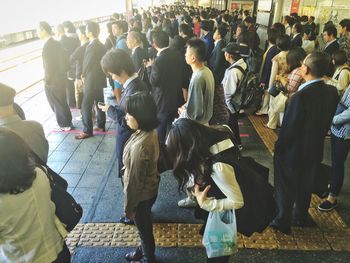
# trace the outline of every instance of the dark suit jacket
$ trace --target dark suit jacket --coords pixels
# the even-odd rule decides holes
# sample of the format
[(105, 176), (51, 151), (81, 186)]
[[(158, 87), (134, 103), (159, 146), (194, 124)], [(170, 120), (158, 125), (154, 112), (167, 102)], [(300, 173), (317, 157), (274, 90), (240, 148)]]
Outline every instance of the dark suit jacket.
[(124, 146), (126, 142), (129, 138), (133, 132), (127, 125), (125, 119), (125, 115), (126, 115), (125, 111), (126, 101), (128, 96), (137, 93), (135, 92), (143, 91), (148, 89), (145, 83), (137, 77), (137, 78), (131, 81), (125, 88), (122, 94), (120, 104), (117, 106), (113, 106), (109, 107), (107, 114), (111, 118), (116, 122), (116, 156), (119, 163), (119, 167), (117, 173), (120, 177), (119, 172), (122, 167), (122, 158)]
[(296, 93), (292, 96), (286, 109), (278, 139), (275, 146), (275, 154), (278, 154), (283, 163), (288, 167), (303, 167), (303, 164), (314, 164), (322, 162), (323, 156), (324, 139), (329, 129), (339, 100), (337, 91), (335, 87), (325, 84), (322, 80), (308, 85)]
[(87, 42), (81, 46), (77, 47), (76, 49), (70, 57), (70, 62), (71, 64), (74, 63), (76, 64), (76, 79), (81, 79), (82, 74), (83, 62), (86, 48), (89, 43), (90, 42)]
[(100, 62), (102, 58), (106, 52), (105, 46), (97, 39), (95, 39), (87, 45), (83, 61), (83, 66), (82, 75), (85, 79), (84, 86), (84, 91), (98, 90), (103, 89), (106, 85), (106, 76), (102, 70)]
[(45, 85), (51, 89), (62, 88), (64, 89), (65, 87), (63, 84), (66, 78), (66, 73), (69, 67), (65, 58), (66, 54), (61, 44), (57, 41), (50, 37), (45, 44), (42, 51), (42, 55), (44, 70), (44, 75)]
[(291, 46), (292, 48), (295, 47), (301, 47), (302, 45), (302, 34), (298, 34), (298, 35), (293, 38), (292, 38), (291, 42)]
[(148, 57), (147, 50), (144, 49), (140, 47), (137, 47), (133, 53), (131, 54), (131, 58), (135, 67), (135, 68), (137, 72), (140, 68), (144, 59), (148, 59)]
[[(63, 35), (60, 40), (60, 42), (66, 52), (66, 56), (68, 57), (64, 58), (68, 60), (71, 55), (76, 49), (76, 48), (80, 46), (80, 42), (78, 38), (76, 37), (69, 36)], [(74, 79), (76, 75), (76, 65), (75, 63), (71, 63), (70, 66), (68, 73), (68, 75), (67, 75), (69, 79)]]
[(184, 67), (184, 61), (181, 56), (184, 56), (177, 51), (168, 48), (163, 50), (158, 57), (156, 57), (154, 64), (150, 67), (147, 68), (147, 72), (152, 89), (152, 95), (156, 102), (159, 114), (176, 114), (178, 107), (184, 103), (183, 95), (182, 90)]
[(334, 42), (327, 46), (324, 50), (324, 52), (329, 53), (327, 54), (332, 55), (335, 51), (339, 50), (339, 45), (337, 41), (334, 41)]
[(264, 63), (262, 66), (263, 67), (261, 73), (260, 79), (260, 83), (264, 83), (266, 88), (268, 88), (271, 73), (272, 65), (272, 59), (280, 52), (276, 45), (275, 45), (271, 47), (267, 53), (266, 56)]
[(203, 35), (201, 39), (205, 42), (206, 52), (206, 61), (209, 61), (209, 59), (211, 55), (213, 48), (214, 50), (214, 45), (213, 34), (214, 33), (210, 32), (206, 35), (204, 37)]
[(212, 71), (214, 76), (215, 82), (217, 84), (221, 83), (222, 80), (224, 76), (225, 71), (228, 66), (228, 62), (225, 60), (224, 53), (222, 50), (226, 45), (225, 41), (224, 40), (220, 40), (216, 45), (213, 50), (210, 57), (208, 65), (211, 70)]

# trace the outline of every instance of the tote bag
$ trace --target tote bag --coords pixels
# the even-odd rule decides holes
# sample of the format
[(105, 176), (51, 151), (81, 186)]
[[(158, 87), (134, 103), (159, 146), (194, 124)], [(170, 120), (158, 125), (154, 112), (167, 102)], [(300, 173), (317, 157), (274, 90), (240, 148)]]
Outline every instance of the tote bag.
[(214, 211), (209, 213), (204, 233), (202, 242), (206, 249), (207, 257), (212, 258), (232, 255), (236, 252), (237, 248), (237, 232), (236, 219), (234, 210), (225, 210), (227, 211), (218, 212)]

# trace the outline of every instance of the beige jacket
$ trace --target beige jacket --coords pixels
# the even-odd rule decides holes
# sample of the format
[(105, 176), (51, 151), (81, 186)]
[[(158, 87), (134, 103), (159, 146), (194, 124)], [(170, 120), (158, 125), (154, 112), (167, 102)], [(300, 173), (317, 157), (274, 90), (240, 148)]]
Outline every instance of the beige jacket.
[(125, 171), (123, 176), (125, 197), (124, 206), (126, 217), (133, 218), (135, 215), (138, 204), (142, 201), (148, 200), (156, 196), (158, 192), (158, 188), (160, 179), (157, 167), (157, 164), (159, 156), (159, 147), (158, 138), (156, 130), (148, 132), (142, 131), (138, 131), (131, 135), (124, 148), (123, 156), (123, 160)]

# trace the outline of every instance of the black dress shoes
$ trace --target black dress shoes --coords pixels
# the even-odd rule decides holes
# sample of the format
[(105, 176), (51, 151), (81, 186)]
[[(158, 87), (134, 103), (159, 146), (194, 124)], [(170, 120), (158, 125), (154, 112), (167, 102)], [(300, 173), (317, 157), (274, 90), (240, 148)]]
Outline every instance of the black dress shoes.
[(134, 221), (129, 219), (126, 217), (121, 217), (119, 220), (119, 222), (127, 225), (134, 225)]
[(285, 228), (280, 226), (273, 222), (271, 222), (269, 226), (273, 229), (287, 235), (290, 235), (291, 233), (291, 229), (289, 228)]
[(128, 261), (133, 262), (141, 262), (141, 261), (143, 257), (143, 253), (141, 248), (137, 248), (134, 252), (130, 252), (125, 255), (125, 259)]

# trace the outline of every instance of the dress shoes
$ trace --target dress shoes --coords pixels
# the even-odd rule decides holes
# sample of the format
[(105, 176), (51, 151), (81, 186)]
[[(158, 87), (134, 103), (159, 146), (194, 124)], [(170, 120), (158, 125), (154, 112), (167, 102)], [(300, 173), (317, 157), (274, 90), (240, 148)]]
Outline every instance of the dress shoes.
[(135, 224), (133, 220), (131, 220), (126, 217), (121, 217), (119, 220), (119, 222), (127, 225), (134, 225)]
[(99, 132), (105, 132), (105, 129), (103, 128), (96, 127), (92, 130), (94, 131)]
[(75, 136), (75, 139), (80, 140), (88, 138), (94, 136), (92, 134), (81, 132), (83, 133), (78, 134), (80, 135)]
[(271, 222), (269, 226), (273, 229), (287, 235), (290, 235), (291, 233), (291, 229), (289, 228), (282, 227), (278, 225), (274, 222)]
[(139, 262), (141, 261), (143, 257), (143, 253), (141, 248), (138, 247), (135, 251), (127, 253), (125, 256), (125, 258), (127, 261), (134, 262)]

